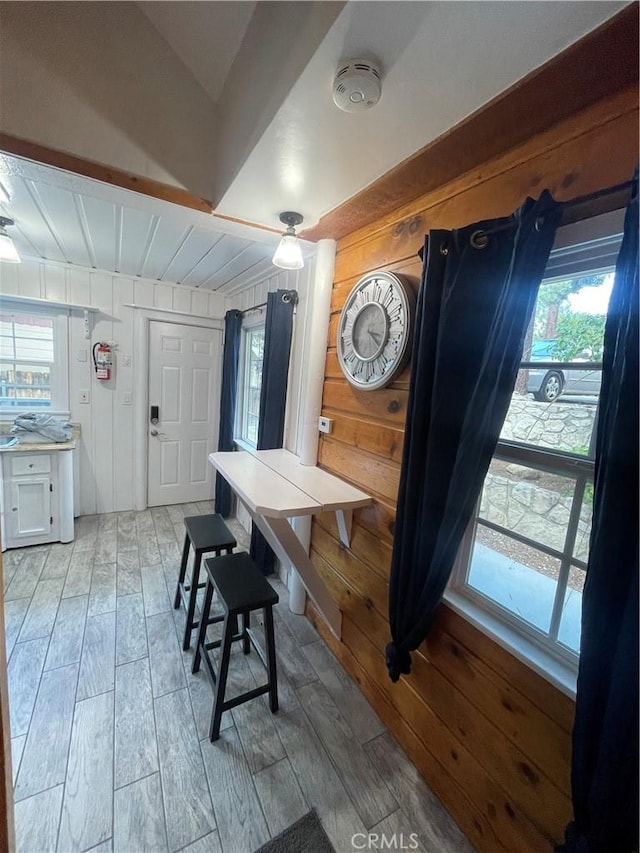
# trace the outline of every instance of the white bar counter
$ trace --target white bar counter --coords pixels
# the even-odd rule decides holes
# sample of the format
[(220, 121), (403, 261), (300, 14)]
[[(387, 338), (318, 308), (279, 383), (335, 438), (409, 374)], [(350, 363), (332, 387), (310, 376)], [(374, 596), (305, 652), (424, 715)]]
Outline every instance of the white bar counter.
[(298, 572), (307, 591), (335, 635), (341, 637), (341, 612), (329, 594), (323, 582), (287, 519), (335, 510), (342, 541), (348, 548), (352, 510), (373, 503), (370, 496), (317, 467), (301, 465), (297, 456), (283, 449), (256, 451), (222, 452), (210, 454), (209, 460), (237, 495), (279, 558), (284, 562), (290, 562)]

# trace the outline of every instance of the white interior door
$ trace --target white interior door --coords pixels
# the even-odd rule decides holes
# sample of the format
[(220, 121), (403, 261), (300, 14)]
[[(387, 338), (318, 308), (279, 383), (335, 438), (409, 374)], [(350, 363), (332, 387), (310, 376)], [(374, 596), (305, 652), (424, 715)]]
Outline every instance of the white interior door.
[[(154, 506), (212, 499), (214, 484), (213, 471), (207, 456), (217, 447), (220, 368), (221, 330), (151, 320), (149, 332), (149, 406), (148, 441), (148, 506)], [(153, 406), (158, 407), (158, 423), (151, 423)]]

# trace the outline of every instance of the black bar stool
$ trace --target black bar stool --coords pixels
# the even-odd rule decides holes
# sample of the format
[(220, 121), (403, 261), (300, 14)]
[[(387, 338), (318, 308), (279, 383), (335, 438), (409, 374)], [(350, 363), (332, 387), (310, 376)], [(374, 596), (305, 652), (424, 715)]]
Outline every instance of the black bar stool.
[[(195, 612), (198, 589), (204, 587), (205, 583), (199, 583), (200, 568), (203, 555), (212, 551), (217, 555), (230, 554), (238, 544), (219, 514), (211, 514), (188, 517), (185, 518), (185, 537), (181, 563), (173, 608), (178, 609), (183, 600), (186, 604), (186, 620), (183, 643), (183, 650), (189, 650), (192, 631), (200, 624), (195, 617)], [(186, 584), (185, 580), (190, 546), (194, 548), (194, 565), (190, 584)]]
[[(193, 673), (199, 672), (201, 659), (214, 688), (214, 702), (209, 734), (211, 741), (218, 740), (222, 713), (268, 692), (271, 712), (278, 711), (277, 680), (273, 614), (273, 605), (278, 603), (279, 597), (247, 553), (239, 552), (232, 554), (206, 559), (204, 563), (207, 574), (204, 601), (192, 669)], [(266, 684), (246, 692), (228, 701), (224, 700), (232, 642), (242, 640), (243, 652), (248, 655), (252, 643), (268, 673), (268, 680)], [(260, 609), (264, 610), (265, 624), (266, 656), (256, 639), (250, 627), (250, 612)], [(224, 620), (222, 639), (210, 642), (206, 640), (207, 626)], [(225, 614), (211, 617), (209, 612), (215, 587)], [(217, 675), (209, 650), (222, 646)], [(242, 615), (242, 630), (238, 632), (238, 618)]]

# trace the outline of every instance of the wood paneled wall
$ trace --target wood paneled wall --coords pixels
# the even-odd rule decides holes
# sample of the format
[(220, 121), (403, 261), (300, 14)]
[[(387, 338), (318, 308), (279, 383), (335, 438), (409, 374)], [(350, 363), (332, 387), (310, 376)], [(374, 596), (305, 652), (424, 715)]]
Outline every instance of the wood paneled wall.
[(333, 434), (321, 438), (319, 464), (376, 496), (374, 505), (356, 513), (350, 550), (342, 546), (332, 517), (317, 518), (312, 535), (312, 560), (344, 613), (342, 642), (336, 643), (309, 605), (309, 614), (426, 779), (479, 851), (542, 851), (561, 838), (570, 816), (570, 734), (573, 717), (573, 702), (443, 604), (429, 638), (413, 656), (413, 673), (393, 685), (387, 676), (383, 649), (389, 638), (387, 603), (394, 516), (402, 449), (409, 369), (391, 387), (375, 392), (357, 392), (342, 378), (336, 357), (335, 338), (339, 312), (351, 287), (366, 272), (381, 267), (410, 275), (417, 290), (421, 266), (416, 254), (428, 229), (459, 227), (484, 218), (510, 214), (528, 196), (549, 188), (557, 199), (568, 199), (630, 179), (638, 157), (636, 87), (617, 93), (427, 194), (369, 226), (344, 237), (338, 245), (322, 413), (334, 420)]

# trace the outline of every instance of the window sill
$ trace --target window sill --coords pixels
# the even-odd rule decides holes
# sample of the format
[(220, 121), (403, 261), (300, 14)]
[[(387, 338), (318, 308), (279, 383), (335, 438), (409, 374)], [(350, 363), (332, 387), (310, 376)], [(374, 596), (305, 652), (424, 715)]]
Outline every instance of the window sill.
[(13, 423), (17, 417), (30, 413), (41, 414), (45, 414), (68, 421), (72, 414), (68, 411), (54, 411), (42, 409), (40, 410), (25, 408), (26, 409), (0, 410), (0, 423)]
[(446, 590), (444, 597), (445, 603), (455, 612), (464, 618), (499, 645), (556, 687), (560, 691), (574, 700), (576, 693), (577, 671), (569, 665), (561, 661), (478, 605), (455, 590)]
[(256, 447), (243, 439), (235, 438), (234, 443), (237, 449), (248, 451), (255, 451)]

